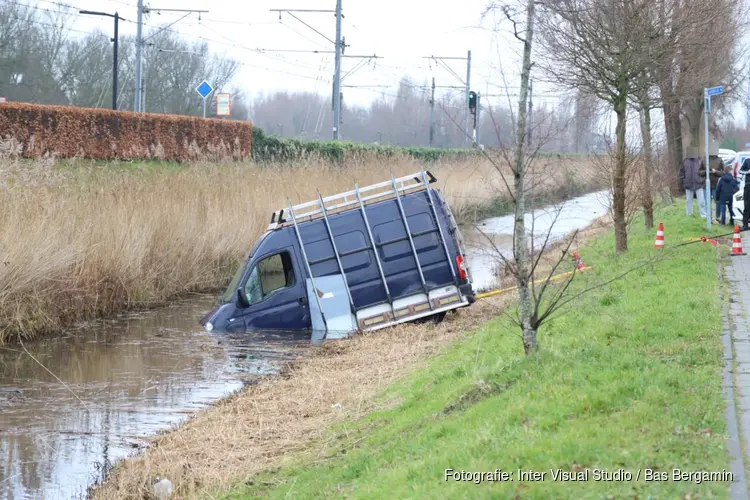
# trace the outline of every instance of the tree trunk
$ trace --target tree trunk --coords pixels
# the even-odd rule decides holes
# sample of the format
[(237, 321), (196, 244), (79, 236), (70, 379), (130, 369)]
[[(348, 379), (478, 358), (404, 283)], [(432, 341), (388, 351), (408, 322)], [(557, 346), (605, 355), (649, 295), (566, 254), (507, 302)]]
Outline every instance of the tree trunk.
[(666, 83), (660, 87), (663, 104), (663, 109), (667, 146), (667, 155), (668, 167), (666, 171), (667, 178), (665, 179), (669, 184), (672, 195), (678, 196), (682, 193), (679, 184), (679, 171), (683, 158), (683, 146), (679, 104), (669, 83)]
[(619, 86), (619, 95), (614, 104), (614, 110), (617, 116), (616, 129), (616, 140), (615, 163), (613, 177), (613, 213), (617, 252), (627, 252), (627, 228), (625, 199), (626, 193), (626, 140), (627, 98), (627, 81), (621, 76)]
[(525, 354), (532, 354), (538, 350), (536, 326), (532, 322), (533, 307), (531, 293), (529, 286), (530, 278), (530, 266), (528, 250), (528, 244), (524, 218), (526, 209), (524, 180), (525, 175), (524, 152), (527, 114), (528, 90), (530, 75), (535, 0), (527, 0), (527, 14), (521, 77), (521, 85), (518, 109), (518, 120), (516, 126), (516, 141), (514, 155), (514, 167), (515, 215), (513, 248), (516, 265), (515, 277), (519, 295), (519, 306), (521, 319), (522, 339)]
[(676, 189), (676, 194), (681, 194), (681, 189), (679, 185), (679, 171), (684, 158), (683, 144), (682, 125), (680, 114), (680, 108), (679, 104), (673, 104), (671, 109), (670, 118), (672, 122), (672, 126), (674, 133), (674, 152), (675, 162), (673, 165), (674, 184)]
[(641, 127), (643, 146), (644, 160), (642, 192), (641, 195), (646, 229), (653, 229), (653, 196), (651, 176), (652, 168), (652, 160), (653, 156), (651, 134), (651, 116), (647, 97), (641, 104)]
[[(663, 101), (663, 112), (667, 149), (667, 163), (668, 167), (666, 171), (666, 179), (663, 179), (667, 182), (672, 194), (677, 194), (675, 191), (677, 187), (674, 180), (676, 170), (674, 167), (677, 161), (675, 155), (675, 133), (672, 125), (671, 114), (671, 109), (672, 105), (666, 98), (662, 97)], [(662, 96), (666, 95), (662, 90)]]
[(703, 123), (703, 99), (698, 100), (689, 100), (688, 109), (686, 116), (689, 127), (690, 141), (690, 146), (697, 148), (701, 148), (701, 127)]

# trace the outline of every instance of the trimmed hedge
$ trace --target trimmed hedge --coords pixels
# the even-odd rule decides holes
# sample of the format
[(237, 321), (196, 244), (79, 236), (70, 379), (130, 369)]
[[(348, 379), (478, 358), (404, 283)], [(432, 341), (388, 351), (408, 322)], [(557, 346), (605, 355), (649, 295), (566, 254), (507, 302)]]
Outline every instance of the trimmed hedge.
[(479, 154), (478, 149), (450, 149), (419, 147), (403, 147), (341, 141), (307, 141), (290, 138), (283, 138), (267, 135), (261, 128), (253, 127), (252, 151), (253, 159), (258, 162), (279, 162), (292, 161), (308, 157), (315, 156), (337, 161), (358, 156), (377, 157), (389, 157), (401, 155), (409, 155), (415, 159), (428, 162), (440, 159), (473, 156)]
[(0, 138), (14, 140), (22, 145), (22, 156), (32, 158), (39, 157), (49, 153), (62, 158), (79, 157), (98, 159), (141, 159), (184, 160), (212, 158), (221, 159), (243, 159), (251, 155), (253, 128), (249, 122), (217, 119), (206, 119), (186, 116), (146, 113), (66, 106), (53, 106), (22, 103), (1, 103), (0, 108)]

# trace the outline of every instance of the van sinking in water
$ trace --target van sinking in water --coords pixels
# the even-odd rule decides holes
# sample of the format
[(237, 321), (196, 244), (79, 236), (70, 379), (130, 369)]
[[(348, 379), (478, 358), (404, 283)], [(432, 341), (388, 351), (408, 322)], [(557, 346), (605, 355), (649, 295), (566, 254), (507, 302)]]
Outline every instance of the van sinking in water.
[(456, 221), (440, 190), (430, 187), (436, 180), (431, 173), (423, 170), (418, 173), (387, 181), (324, 198), (318, 193), (318, 200), (287, 207), (273, 214), (268, 229), (251, 250), (246, 263), (238, 270), (216, 307), (201, 319), (201, 325), (209, 332), (310, 333), (312, 342), (346, 337), (358, 331), (372, 331), (408, 321), (431, 319), (441, 321), (447, 311), (468, 306), (476, 300), (465, 262), (464, 246)]

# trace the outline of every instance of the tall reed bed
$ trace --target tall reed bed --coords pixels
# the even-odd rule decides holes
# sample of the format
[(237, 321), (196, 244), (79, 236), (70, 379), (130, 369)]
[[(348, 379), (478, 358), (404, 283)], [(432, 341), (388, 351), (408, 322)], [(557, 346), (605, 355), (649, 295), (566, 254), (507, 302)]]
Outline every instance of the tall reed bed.
[[(272, 212), (286, 206), (288, 198), (294, 203), (315, 199), (317, 188), (324, 196), (387, 179), (390, 172), (397, 176), (419, 171), (421, 165), (408, 157), (386, 160), (357, 160), (342, 167), (311, 159), (283, 165), (227, 164), (196, 163), (170, 168), (133, 164), (77, 162), (61, 164), (46, 160), (30, 163), (8, 157), (0, 160), (0, 343), (52, 334), (87, 319), (109, 315), (128, 308), (152, 307), (189, 292), (212, 291), (224, 286), (237, 265), (269, 223)], [(429, 166), (459, 218), (470, 218), (478, 209), (506, 196), (497, 169), (488, 161), (475, 158), (434, 163)], [(547, 190), (570, 181), (570, 168), (541, 168)], [(586, 160), (577, 160), (573, 173), (584, 183), (594, 177)]]

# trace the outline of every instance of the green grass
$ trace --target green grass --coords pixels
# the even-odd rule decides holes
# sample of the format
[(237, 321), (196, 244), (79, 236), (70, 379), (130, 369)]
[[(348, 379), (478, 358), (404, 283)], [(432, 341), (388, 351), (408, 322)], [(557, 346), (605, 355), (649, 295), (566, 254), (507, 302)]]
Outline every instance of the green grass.
[[(240, 484), (225, 498), (515, 498), (648, 498), (687, 498), (684, 494), (700, 494), (701, 498), (727, 498), (728, 483), (672, 481), (672, 471), (721, 471), (730, 467), (725, 445), (722, 386), (721, 312), (716, 270), (717, 248), (704, 242), (670, 249), (677, 244), (706, 233), (703, 220), (684, 216), (684, 202), (659, 211), (655, 220), (665, 222), (666, 259), (631, 273), (627, 277), (581, 298), (542, 327), (539, 336), (541, 353), (525, 358), (517, 332), (505, 319), (497, 318), (382, 393), (382, 401), (399, 401), (395, 408), (374, 412), (359, 420), (342, 422), (333, 428), (321, 458), (318, 448), (290, 458), (281, 469), (267, 471)], [(632, 227), (627, 255), (615, 255), (612, 233), (582, 248), (581, 258), (595, 269), (580, 278), (600, 283), (653, 256), (655, 231), (645, 231), (640, 220)], [(447, 467), (456, 471), (509, 471), (514, 481), (475, 483), (444, 479)], [(589, 482), (552, 481), (550, 470), (570, 471), (589, 470)], [(631, 472), (632, 481), (594, 481), (594, 469)], [(517, 481), (517, 469), (546, 472), (545, 481)], [(646, 468), (669, 475), (666, 481), (645, 481)], [(714, 234), (729, 231), (714, 224)], [(718, 247), (720, 256), (729, 253), (726, 247)]]

